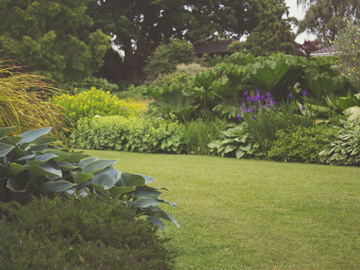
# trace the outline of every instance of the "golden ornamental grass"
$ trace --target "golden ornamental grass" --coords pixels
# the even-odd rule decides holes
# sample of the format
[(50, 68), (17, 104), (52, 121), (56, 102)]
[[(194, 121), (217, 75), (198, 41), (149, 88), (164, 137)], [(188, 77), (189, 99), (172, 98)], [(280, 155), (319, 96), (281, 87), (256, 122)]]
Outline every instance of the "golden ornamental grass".
[(16, 126), (12, 135), (18, 135), (27, 131), (44, 127), (53, 127), (52, 131), (52, 135), (60, 138), (64, 138), (64, 132), (68, 132), (66, 126), (68, 121), (59, 112), (57, 105), (49, 103), (48, 100), (53, 94), (59, 91), (54, 85), (54, 83), (47, 78), (33, 74), (25, 73), (21, 72), (21, 67), (15, 61), (0, 59), (0, 127), (5, 127)]

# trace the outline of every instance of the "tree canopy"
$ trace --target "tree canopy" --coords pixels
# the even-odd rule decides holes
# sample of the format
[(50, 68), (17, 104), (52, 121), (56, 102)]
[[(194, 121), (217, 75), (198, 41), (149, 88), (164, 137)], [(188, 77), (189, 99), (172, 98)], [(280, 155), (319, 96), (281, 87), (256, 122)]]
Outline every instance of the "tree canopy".
[(0, 48), (3, 54), (19, 61), (24, 65), (28, 65), (30, 70), (36, 73), (50, 77), (60, 82), (69, 81), (79, 81), (90, 75), (102, 65), (102, 59), (107, 49), (111, 46), (110, 37), (106, 35), (100, 30), (96, 29), (90, 31), (93, 24), (91, 17), (86, 14), (87, 4), (93, 0), (19, 0), (15, 1), (9, 0), (2, 0), (0, 3)]
[(89, 7), (89, 14), (94, 20), (96, 28), (100, 28), (105, 33), (112, 36), (114, 44), (124, 51), (124, 64), (125, 79), (130, 79), (137, 75), (143, 68), (146, 60), (161, 42), (166, 42), (171, 38), (185, 39), (192, 42), (227, 37), (239, 38), (244, 34), (249, 33), (257, 24), (257, 20), (255, 16), (254, 3), (259, 0), (200, 0), (196, 1), (184, 0), (101, 0), (97, 1), (93, 1)]
[(306, 13), (304, 20), (300, 21), (298, 33), (302, 32), (307, 31), (311, 32), (317, 35), (323, 42), (323, 43), (328, 44), (335, 39), (338, 30), (344, 28), (346, 24), (346, 18), (354, 19), (356, 18), (360, 18), (360, 2), (357, 0), (297, 0), (298, 5), (302, 5), (306, 7), (309, 7)]
[(291, 30), (291, 26), (292, 18), (283, 18), (284, 15), (288, 16), (288, 9), (285, 4), (284, 0), (265, 0), (258, 3), (257, 14), (259, 23), (253, 30), (247, 38), (245, 46), (247, 48), (246, 52), (253, 54), (255, 56), (267, 56), (273, 53), (283, 52), (287, 54), (297, 54), (295, 39), (295, 35)]

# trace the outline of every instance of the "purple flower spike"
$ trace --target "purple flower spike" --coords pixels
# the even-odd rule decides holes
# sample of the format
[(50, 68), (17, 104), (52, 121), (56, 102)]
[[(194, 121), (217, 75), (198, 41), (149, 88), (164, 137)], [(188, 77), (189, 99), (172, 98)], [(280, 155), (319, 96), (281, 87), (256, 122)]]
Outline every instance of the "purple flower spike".
[(241, 120), (241, 114), (238, 114), (237, 117), (238, 120)]
[(271, 93), (269, 92), (267, 92), (267, 97), (271, 97)]
[(259, 96), (260, 94), (260, 89), (256, 89), (256, 95)]
[(253, 97), (249, 96), (247, 97), (247, 101), (251, 103), (252, 102), (252, 98)]
[(245, 113), (249, 111), (245, 108), (243, 108), (243, 113)]
[(272, 100), (272, 105), (276, 105), (276, 104), (275, 100)]
[(246, 89), (244, 92), (244, 96), (248, 96), (248, 91)]
[(256, 109), (254, 107), (250, 107), (249, 112), (250, 113), (254, 111)]
[(256, 115), (252, 116), (251, 120), (255, 120), (256, 119)]
[(260, 103), (260, 109), (263, 110), (263, 105), (264, 104)]
[(304, 105), (302, 105), (302, 111), (304, 111), (306, 109)]
[(291, 99), (293, 98), (292, 94), (290, 93), (289, 92), (288, 98)]
[(305, 90), (303, 90), (303, 96), (306, 97), (307, 97), (307, 91)]

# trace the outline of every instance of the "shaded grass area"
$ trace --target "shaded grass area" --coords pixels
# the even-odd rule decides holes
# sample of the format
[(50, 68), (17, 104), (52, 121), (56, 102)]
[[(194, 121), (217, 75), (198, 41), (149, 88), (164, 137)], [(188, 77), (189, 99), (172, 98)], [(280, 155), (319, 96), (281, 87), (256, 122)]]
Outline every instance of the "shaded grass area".
[(174, 238), (169, 244), (179, 254), (175, 269), (346, 269), (360, 269), (360, 192), (359, 168), (243, 160), (204, 156), (145, 154), (103, 151), (85, 151), (90, 155), (105, 159), (121, 159), (115, 166), (118, 170), (150, 175), (157, 179), (154, 183), (154, 187), (167, 187), (171, 192), (164, 192), (161, 198), (178, 203), (178, 209), (165, 208), (176, 217), (181, 226), (179, 229), (167, 222), (163, 235)]

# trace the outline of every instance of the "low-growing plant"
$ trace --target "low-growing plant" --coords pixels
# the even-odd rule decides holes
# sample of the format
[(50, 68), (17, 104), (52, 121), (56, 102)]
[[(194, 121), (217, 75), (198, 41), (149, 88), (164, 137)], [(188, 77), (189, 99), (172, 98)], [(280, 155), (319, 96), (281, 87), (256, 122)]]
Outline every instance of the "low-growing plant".
[(328, 147), (319, 153), (321, 163), (324, 163), (334, 165), (353, 165), (360, 166), (360, 126), (358, 121), (348, 121), (340, 120), (343, 126), (335, 126), (334, 128), (336, 131), (336, 138), (332, 141)]
[(156, 227), (141, 219), (130, 209), (126, 207), (118, 200), (93, 195), (86, 197), (78, 197), (68, 196), (62, 199), (58, 196), (53, 199), (45, 198), (38, 199), (36, 198), (26, 205), (12, 202), (6, 204), (0, 203), (0, 229), (2, 233), (0, 240), (0, 270), (19, 269), (54, 269), (58, 270), (69, 269), (125, 269), (130, 270), (156, 269), (160, 270), (171, 269), (174, 253), (167, 249), (164, 244), (170, 239), (162, 238), (156, 233)]
[(93, 87), (97, 88), (95, 89), (100, 89), (104, 91), (108, 91), (113, 92), (119, 91), (119, 89), (118, 85), (110, 83), (105, 79), (104, 78), (90, 77), (86, 77), (82, 82), (76, 83), (67, 84), (63, 84), (62, 87), (64, 89), (69, 93), (73, 94), (77, 94), (82, 92), (87, 91)]
[(222, 156), (228, 155), (229, 156), (234, 156), (238, 159), (248, 157), (258, 156), (262, 154), (258, 152), (259, 146), (257, 143), (253, 143), (249, 135), (248, 129), (248, 125), (245, 121), (239, 125), (231, 125), (231, 127), (225, 131), (222, 131), (221, 134), (222, 139), (211, 142), (208, 146), (215, 151)]
[(319, 153), (329, 145), (335, 138), (335, 131), (331, 125), (323, 123), (312, 127), (294, 126), (287, 129), (278, 130), (276, 133), (276, 141), (274, 141), (270, 150), (268, 153), (268, 157), (273, 160), (294, 162), (311, 163), (320, 163), (319, 157)]
[(62, 113), (67, 116), (76, 121), (80, 118), (89, 117), (93, 117), (97, 115), (103, 116), (118, 115), (125, 117), (134, 116), (138, 116), (142, 113), (140, 111), (136, 111), (136, 109), (123, 100), (118, 99), (115, 95), (112, 95), (109, 91), (105, 92), (97, 89), (93, 87), (88, 91), (80, 93), (74, 96), (73, 95), (65, 94), (53, 98), (53, 102), (59, 105), (63, 108)]
[(149, 176), (133, 174), (116, 170), (113, 166), (118, 160), (101, 160), (95, 157), (84, 159), (89, 156), (80, 152), (66, 151), (60, 148), (49, 147), (49, 144), (57, 140), (56, 138), (45, 138), (51, 128), (45, 128), (26, 132), (17, 136), (5, 136), (14, 128), (0, 128), (0, 202), (16, 201), (23, 203), (29, 202), (34, 197), (47, 196), (52, 197), (57, 193), (65, 192), (79, 196), (85, 196), (90, 193), (94, 193), (117, 198), (123, 201), (138, 213), (147, 216), (152, 223), (163, 227), (162, 219), (170, 220), (177, 224), (174, 218), (158, 207), (159, 203), (168, 203), (176, 208), (175, 204), (159, 199), (160, 190), (146, 185), (152, 183), (155, 179)]
[(206, 118), (204, 119), (198, 119), (194, 121), (189, 122), (185, 122), (185, 126), (183, 134), (184, 140), (186, 147), (187, 153), (192, 154), (199, 154), (206, 155), (211, 154), (211, 150), (208, 146), (209, 143), (220, 138), (220, 131), (224, 130), (227, 123), (225, 120), (214, 118)]
[(182, 135), (184, 126), (179, 123), (156, 118), (147, 119), (143, 118), (125, 118), (117, 116), (110, 116), (108, 117), (101, 117), (90, 119), (83, 119), (79, 121), (76, 129), (70, 139), (74, 143), (77, 148), (85, 149), (106, 150), (128, 151), (135, 152), (160, 153), (182, 153), (186, 150)]

